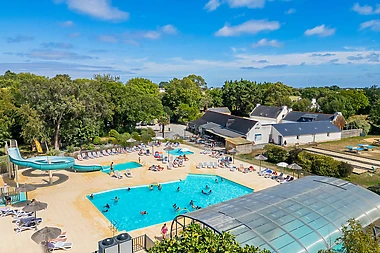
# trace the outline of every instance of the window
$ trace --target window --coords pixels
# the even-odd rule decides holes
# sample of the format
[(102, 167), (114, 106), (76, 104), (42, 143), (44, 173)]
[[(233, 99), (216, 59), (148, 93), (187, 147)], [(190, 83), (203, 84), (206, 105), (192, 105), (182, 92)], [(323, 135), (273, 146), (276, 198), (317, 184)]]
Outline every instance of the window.
[(330, 135), (330, 133), (327, 133), (327, 137), (331, 136)]
[(296, 136), (296, 139), (299, 140), (299, 136)]
[(262, 134), (255, 134), (254, 140), (257, 141), (262, 140)]

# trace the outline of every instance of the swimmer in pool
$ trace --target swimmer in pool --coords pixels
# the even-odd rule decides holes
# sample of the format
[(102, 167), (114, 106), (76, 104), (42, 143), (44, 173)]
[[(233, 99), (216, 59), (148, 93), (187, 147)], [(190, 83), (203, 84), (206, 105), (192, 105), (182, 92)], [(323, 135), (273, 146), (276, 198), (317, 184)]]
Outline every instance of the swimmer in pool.
[(177, 190), (178, 193), (180, 191), (180, 187), (178, 187)]
[(128, 186), (127, 191), (130, 191), (132, 189), (129, 187)]
[(209, 187), (210, 186), (206, 185), (205, 189), (209, 189)]
[(218, 179), (215, 179), (215, 183), (218, 183)]
[(158, 186), (158, 190), (161, 190), (162, 189), (162, 185), (160, 183)]
[(114, 198), (114, 202), (118, 202), (119, 198), (117, 196)]
[(194, 203), (192, 199), (189, 204), (190, 205), (192, 206)]
[(176, 203), (175, 205), (174, 203), (173, 208), (176, 209), (177, 207)]
[(147, 215), (148, 214), (147, 211), (141, 211), (140, 214), (143, 215)]
[(94, 195), (92, 194), (90, 194), (90, 199), (94, 199)]
[(110, 207), (108, 203), (103, 207), (109, 209)]

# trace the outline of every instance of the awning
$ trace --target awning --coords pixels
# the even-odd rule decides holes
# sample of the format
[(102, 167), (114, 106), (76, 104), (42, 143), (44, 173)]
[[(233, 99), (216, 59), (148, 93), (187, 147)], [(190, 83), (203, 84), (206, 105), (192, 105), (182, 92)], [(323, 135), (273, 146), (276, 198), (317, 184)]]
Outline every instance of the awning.
[(251, 142), (241, 137), (236, 137), (238, 138), (226, 138), (225, 140), (235, 145), (242, 145), (251, 144)]
[(216, 128), (205, 130), (208, 132), (223, 138), (228, 138), (243, 137), (243, 135), (237, 133), (229, 130), (227, 129), (222, 128), (218, 127), (214, 127)]

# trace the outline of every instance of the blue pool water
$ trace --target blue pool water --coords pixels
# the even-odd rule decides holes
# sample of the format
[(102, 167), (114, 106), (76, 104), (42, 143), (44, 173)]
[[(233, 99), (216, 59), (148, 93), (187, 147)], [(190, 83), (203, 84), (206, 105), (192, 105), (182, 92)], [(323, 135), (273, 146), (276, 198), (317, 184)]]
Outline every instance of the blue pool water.
[(190, 155), (195, 153), (191, 151), (187, 151), (183, 152), (182, 153), (181, 148), (180, 148), (167, 152), (171, 155), (175, 156), (186, 155)]
[[(114, 164), (114, 170), (118, 170), (119, 171), (128, 169), (132, 169), (142, 167), (142, 165), (136, 162), (125, 162), (127, 163), (118, 164)], [(110, 166), (106, 166), (102, 171), (108, 173), (110, 170)]]
[[(160, 191), (155, 187), (151, 192), (147, 186), (133, 187), (129, 192), (125, 188), (99, 193), (94, 195), (94, 199), (88, 199), (101, 211), (106, 209), (104, 207), (107, 203), (111, 206), (108, 212), (103, 213), (109, 221), (115, 221), (119, 231), (124, 230), (129, 231), (145, 227), (172, 220), (178, 214), (172, 206), (176, 203), (179, 207), (191, 210), (190, 201), (193, 200), (195, 206), (199, 206), (203, 208), (217, 203), (248, 194), (253, 192), (253, 190), (217, 176), (199, 175), (188, 175), (186, 179), (181, 181), (171, 182), (162, 184), (162, 190)], [(207, 184), (213, 193), (209, 195), (203, 195), (200, 191), (205, 190)], [(140, 212), (146, 210), (149, 214), (141, 216)], [(120, 199), (117, 203), (113, 201), (116, 196)], [(215, 179), (218, 179), (219, 183), (215, 183)], [(181, 187), (178, 193), (177, 187)]]

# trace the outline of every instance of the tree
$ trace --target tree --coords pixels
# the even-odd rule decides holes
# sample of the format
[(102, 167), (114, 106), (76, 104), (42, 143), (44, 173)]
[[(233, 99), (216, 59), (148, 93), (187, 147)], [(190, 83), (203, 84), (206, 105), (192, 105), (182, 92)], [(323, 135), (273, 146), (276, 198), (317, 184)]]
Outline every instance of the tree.
[(163, 113), (158, 119), (158, 124), (161, 126), (162, 136), (164, 139), (165, 131), (165, 126), (169, 124), (170, 124), (170, 120), (168, 115), (165, 113)]
[(296, 111), (308, 112), (312, 110), (311, 109), (312, 104), (310, 100), (308, 99), (302, 99), (296, 102), (292, 105), (292, 109)]
[(320, 110), (324, 113), (329, 113), (342, 112), (343, 116), (347, 118), (355, 113), (355, 111), (348, 99), (344, 96), (340, 94), (329, 94), (328, 96), (322, 97), (317, 101), (320, 107)]
[[(380, 246), (376, 240), (372, 236), (372, 226), (369, 226), (365, 231), (359, 221), (353, 219), (349, 219), (347, 225), (342, 225), (342, 236), (337, 239), (336, 242), (338, 244), (343, 244), (343, 252), (350, 253), (380, 253)], [(328, 250), (321, 250), (317, 253), (322, 253), (339, 252), (332, 249)]]
[(291, 106), (292, 101), (291, 100), (289, 96), (291, 96), (294, 92), (292, 88), (280, 82), (275, 82), (277, 83), (264, 83), (264, 102), (266, 105), (275, 106)]
[(265, 154), (267, 157), (269, 162), (276, 163), (287, 161), (289, 153), (282, 147), (271, 144), (269, 144), (264, 147), (265, 153)]
[(354, 114), (358, 114), (360, 111), (364, 111), (368, 106), (369, 105), (369, 101), (368, 98), (363, 90), (351, 89), (343, 89), (340, 94), (346, 97), (347, 101), (351, 106), (353, 108)]
[(369, 118), (372, 122), (372, 123), (376, 125), (380, 125), (380, 99), (378, 99), (372, 106), (370, 111)]
[(212, 88), (214, 89), (210, 89), (206, 90), (206, 94), (210, 97), (211, 97), (211, 107), (220, 107), (224, 106), (223, 95), (223, 90), (220, 88)]
[(17, 113), (14, 99), (9, 89), (7, 88), (0, 88), (0, 141), (1, 145), (5, 141), (11, 137), (11, 128), (14, 123), (15, 115)]
[(174, 253), (203, 252), (224, 253), (228, 252), (241, 253), (268, 253), (271, 251), (265, 250), (260, 250), (258, 247), (245, 245), (244, 247), (241, 247), (234, 238), (234, 236), (228, 233), (224, 233), (220, 235), (215, 233), (209, 229), (205, 228), (202, 230), (198, 224), (191, 224), (183, 231), (180, 237), (176, 237), (171, 239), (167, 239), (157, 243), (154, 247), (148, 250), (149, 253)]
[(366, 119), (366, 117), (354, 116), (356, 117), (350, 117), (347, 121), (346, 129), (361, 129), (363, 130), (363, 134), (367, 135), (370, 132), (371, 126)]
[(207, 89), (207, 84), (203, 77), (193, 74), (192, 74), (187, 77), (187, 78), (191, 79), (196, 85), (202, 89)]
[(170, 109), (172, 113), (171, 122), (179, 122), (183, 123), (189, 120), (193, 119), (198, 115), (200, 107), (200, 101), (202, 97), (202, 89), (190, 78), (186, 77), (182, 79), (175, 78), (169, 82), (162, 100), (163, 105)]

